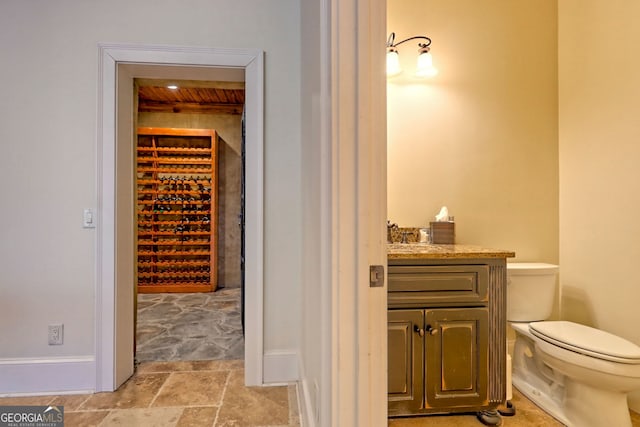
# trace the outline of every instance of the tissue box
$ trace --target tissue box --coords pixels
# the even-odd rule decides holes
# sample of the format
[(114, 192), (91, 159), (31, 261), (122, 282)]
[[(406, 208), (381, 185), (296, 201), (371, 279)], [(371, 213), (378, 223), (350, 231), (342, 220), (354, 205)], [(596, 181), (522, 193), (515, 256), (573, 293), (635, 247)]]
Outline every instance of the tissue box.
[(455, 244), (455, 222), (430, 222), (431, 243), (436, 244)]

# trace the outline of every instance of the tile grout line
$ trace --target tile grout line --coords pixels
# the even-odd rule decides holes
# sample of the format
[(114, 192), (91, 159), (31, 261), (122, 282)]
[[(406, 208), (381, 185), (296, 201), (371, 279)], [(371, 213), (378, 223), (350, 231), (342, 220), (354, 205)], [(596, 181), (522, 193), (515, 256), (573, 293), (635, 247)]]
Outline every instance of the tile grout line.
[[(77, 406), (75, 411), (69, 411), (72, 412), (81, 412), (82, 410), (83, 405), (95, 394), (95, 392), (92, 394), (87, 395), (85, 399)], [(86, 409), (85, 411), (87, 411)]]
[(212, 427), (216, 426), (218, 422), (218, 418), (223, 405), (228, 385), (230, 381), (232, 370), (228, 370), (227, 372), (227, 376), (221, 395), (219, 403), (214, 420)]
[(164, 388), (167, 383), (169, 379), (174, 373), (175, 372), (170, 372), (168, 376), (165, 379), (162, 384), (158, 389), (156, 393), (151, 401), (147, 407), (147, 408), (151, 408), (155, 402), (157, 398)]

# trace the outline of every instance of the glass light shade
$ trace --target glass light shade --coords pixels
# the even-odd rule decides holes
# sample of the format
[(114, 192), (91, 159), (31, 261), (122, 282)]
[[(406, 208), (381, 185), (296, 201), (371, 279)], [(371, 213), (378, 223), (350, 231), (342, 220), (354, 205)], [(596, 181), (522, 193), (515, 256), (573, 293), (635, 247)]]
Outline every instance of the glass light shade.
[(421, 77), (432, 77), (438, 74), (438, 70), (433, 66), (433, 62), (431, 54), (427, 50), (421, 49), (417, 61), (416, 76)]
[(400, 65), (398, 52), (394, 49), (390, 48), (387, 52), (386, 67), (386, 73), (388, 77), (394, 76), (400, 74), (402, 71)]

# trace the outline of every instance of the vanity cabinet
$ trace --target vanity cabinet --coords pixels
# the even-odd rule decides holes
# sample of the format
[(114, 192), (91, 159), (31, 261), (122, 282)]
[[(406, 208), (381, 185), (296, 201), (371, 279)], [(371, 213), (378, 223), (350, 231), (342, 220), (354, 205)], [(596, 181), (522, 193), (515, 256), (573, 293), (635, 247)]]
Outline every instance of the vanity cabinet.
[(388, 411), (390, 417), (455, 412), (476, 412), (494, 409), (505, 401), (506, 394), (506, 322), (505, 318), (506, 262), (505, 257), (477, 258), (427, 256), (399, 258), (390, 256), (388, 276)]
[(454, 406), (477, 406), (485, 403), (487, 396), (487, 370), (480, 368), (487, 365), (487, 332), (488, 312), (487, 308), (460, 309), (390, 310), (388, 331), (389, 341), (389, 405), (400, 414), (413, 413), (425, 409), (448, 408)]

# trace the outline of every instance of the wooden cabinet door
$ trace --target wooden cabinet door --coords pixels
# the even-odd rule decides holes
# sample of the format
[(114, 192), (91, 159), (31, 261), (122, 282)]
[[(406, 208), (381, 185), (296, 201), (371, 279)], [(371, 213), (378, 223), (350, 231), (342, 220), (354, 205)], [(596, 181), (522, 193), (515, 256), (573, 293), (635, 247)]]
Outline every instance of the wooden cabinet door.
[(475, 407), (488, 404), (488, 307), (479, 308), (435, 309), (425, 311), (425, 349), (426, 353), (425, 364), (425, 405), (426, 409)]
[(389, 415), (407, 415), (423, 409), (424, 353), (424, 310), (389, 310), (388, 315), (388, 406)]

